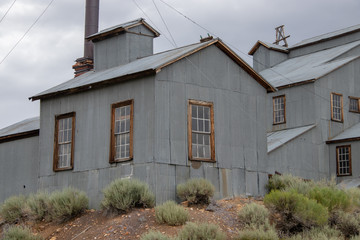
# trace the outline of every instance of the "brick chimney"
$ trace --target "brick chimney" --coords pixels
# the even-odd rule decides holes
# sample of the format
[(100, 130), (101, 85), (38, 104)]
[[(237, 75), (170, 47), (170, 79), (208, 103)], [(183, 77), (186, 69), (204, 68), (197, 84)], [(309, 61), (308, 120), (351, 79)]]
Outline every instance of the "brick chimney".
[(79, 58), (74, 61), (76, 62), (72, 67), (75, 71), (75, 77), (80, 76), (80, 75), (92, 70), (94, 67), (94, 56), (93, 43), (85, 38), (89, 36), (98, 32), (99, 12), (99, 0), (86, 0), (85, 23), (84, 46), (84, 57)]

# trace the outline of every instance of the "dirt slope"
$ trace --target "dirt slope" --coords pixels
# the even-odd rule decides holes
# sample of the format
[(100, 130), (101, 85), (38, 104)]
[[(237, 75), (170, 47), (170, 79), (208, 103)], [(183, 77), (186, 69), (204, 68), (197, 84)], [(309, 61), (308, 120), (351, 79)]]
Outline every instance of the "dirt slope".
[[(175, 235), (182, 227), (180, 226), (174, 227), (156, 223), (154, 209), (136, 209), (126, 214), (113, 216), (107, 216), (101, 211), (89, 210), (80, 216), (66, 223), (61, 224), (49, 223), (42, 223), (26, 222), (25, 224), (31, 227), (34, 233), (41, 235), (46, 239), (55, 240), (96, 239), (127, 239), (131, 240), (140, 239), (140, 236), (151, 229), (159, 231), (169, 235)], [(235, 236), (241, 225), (237, 220), (237, 214), (243, 205), (253, 201), (260, 202), (250, 198), (234, 198), (217, 201), (215, 205), (212, 204), (208, 207), (214, 211), (207, 211), (205, 207), (201, 207), (194, 206), (186, 207), (190, 216), (190, 221), (195, 222), (204, 222), (213, 223), (219, 226), (227, 234), (229, 239)], [(7, 227), (4, 223), (0, 228), (0, 234)]]

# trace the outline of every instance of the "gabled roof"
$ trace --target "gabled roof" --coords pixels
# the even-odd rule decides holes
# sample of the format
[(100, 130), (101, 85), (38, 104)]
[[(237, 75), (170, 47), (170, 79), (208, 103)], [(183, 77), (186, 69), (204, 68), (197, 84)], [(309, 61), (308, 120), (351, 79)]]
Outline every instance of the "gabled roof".
[(40, 118), (38, 117), (35, 117), (27, 119), (9, 126), (2, 129), (0, 129), (0, 143), (10, 141), (27, 137), (36, 136), (39, 134), (40, 124)]
[(261, 45), (268, 49), (274, 50), (280, 52), (287, 53), (289, 52), (287, 47), (281, 46), (275, 44), (269, 43), (264, 42), (259, 40), (256, 43), (251, 49), (248, 54), (252, 56)]
[(336, 38), (341, 37), (345, 35), (360, 31), (360, 24), (353, 26), (339, 30), (332, 32), (324, 34), (314, 37), (304, 40), (296, 44), (295, 44), (289, 48), (291, 50), (297, 48), (306, 46), (325, 41)]
[(93, 71), (86, 73), (38, 94), (30, 98), (31, 100), (35, 100), (53, 97), (59, 95), (70, 94), (120, 82), (126, 80), (147, 76), (154, 75), (163, 68), (212, 45), (216, 46), (226, 54), (268, 91), (275, 91), (275, 88), (257, 73), (243, 60), (219, 39), (215, 39), (210, 41), (201, 43), (194, 44), (156, 54), (146, 57), (138, 59), (124, 65), (119, 66), (101, 71)]
[(336, 143), (346, 142), (351, 141), (359, 141), (360, 139), (360, 123), (359, 123), (347, 129), (346, 130), (330, 140), (326, 141), (327, 144)]
[(308, 125), (310, 126), (306, 126), (289, 129), (282, 130), (278, 131), (270, 132), (267, 135), (267, 141), (268, 153), (269, 153), (282, 146), (288, 142), (294, 139), (308, 131), (314, 128), (317, 125)]
[(264, 70), (259, 73), (274, 86), (278, 88), (290, 87), (296, 85), (314, 81), (326, 75), (348, 63), (360, 57), (358, 56), (354, 56), (336, 60), (335, 59), (343, 54), (360, 45), (360, 41), (356, 41), (348, 44), (325, 50), (316, 52), (286, 60), (275, 66)]
[(120, 24), (103, 30), (99, 32), (86, 37), (87, 40), (97, 41), (101, 39), (108, 38), (108, 37), (120, 34), (122, 32), (124, 32), (131, 28), (139, 25), (143, 25), (150, 30), (150, 31), (154, 33), (155, 37), (159, 37), (160, 33), (150, 26), (143, 18), (140, 18), (135, 20)]

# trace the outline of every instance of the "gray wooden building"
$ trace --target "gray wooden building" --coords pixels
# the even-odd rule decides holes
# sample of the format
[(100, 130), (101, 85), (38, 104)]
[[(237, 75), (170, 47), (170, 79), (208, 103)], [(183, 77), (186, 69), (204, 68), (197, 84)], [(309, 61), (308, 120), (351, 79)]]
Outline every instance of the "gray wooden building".
[(291, 173), (309, 179), (329, 178), (331, 176), (336, 176), (338, 182), (348, 179), (357, 179), (360, 173), (359, 156), (360, 131), (359, 133), (360, 111), (359, 105), (360, 91), (360, 24), (347, 28), (305, 40), (290, 47), (285, 47), (260, 41), (256, 43), (249, 53), (253, 58), (254, 69), (279, 90), (277, 92), (269, 93), (267, 99), (267, 114), (268, 154), (269, 172)]
[[(274, 87), (265, 80), (219, 39), (204, 39), (198, 43), (155, 54), (153, 54), (153, 38), (160, 35), (141, 18), (102, 31), (88, 37), (94, 44), (94, 70), (81, 75), (32, 97), (31, 100), (40, 100), (40, 132), (38, 137), (33, 138), (35, 150), (38, 146), (38, 154), (28, 161), (32, 161), (34, 173), (19, 179), (13, 179), (9, 172), (4, 172), (4, 177), (16, 182), (29, 181), (36, 182), (34, 189), (45, 189), (50, 191), (70, 186), (86, 191), (90, 198), (92, 207), (97, 207), (102, 197), (102, 189), (116, 178), (136, 178), (147, 182), (155, 193), (158, 203), (170, 199), (176, 199), (176, 185), (194, 177), (203, 177), (209, 180), (216, 186), (216, 198), (245, 194), (259, 195), (264, 193), (264, 186), (268, 177), (266, 165), (267, 151), (266, 132), (262, 126), (266, 126), (266, 103), (267, 93), (275, 91)], [(0, 193), (0, 201), (9, 196), (4, 187)], [(5, 158), (13, 158), (11, 151), (0, 159), (2, 165)], [(21, 144), (16, 139), (8, 144)]]

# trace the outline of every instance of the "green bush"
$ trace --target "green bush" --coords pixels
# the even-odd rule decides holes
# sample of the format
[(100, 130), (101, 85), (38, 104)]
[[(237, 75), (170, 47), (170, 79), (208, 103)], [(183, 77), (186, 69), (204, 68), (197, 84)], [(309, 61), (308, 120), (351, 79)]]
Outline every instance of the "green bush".
[(248, 227), (239, 232), (237, 237), (235, 237), (235, 240), (278, 240), (279, 238), (274, 228), (265, 229), (261, 227), (260, 228), (252, 227)]
[(25, 204), (26, 200), (25, 196), (19, 195), (21, 196), (14, 196), (7, 199), (3, 203), (0, 208), (0, 215), (6, 222), (11, 223), (15, 223), (21, 219), (25, 216), (25, 212), (24, 210), (26, 205)]
[(330, 223), (331, 225), (336, 227), (339, 231), (341, 231), (343, 235), (347, 238), (354, 236), (359, 235), (360, 231), (360, 228), (359, 219), (352, 214), (341, 211), (336, 211), (334, 212), (333, 212), (330, 218)]
[(346, 190), (346, 192), (350, 199), (350, 203), (351, 207), (359, 209), (360, 207), (360, 189), (355, 187), (353, 188), (349, 188), (351, 189)]
[(171, 240), (171, 238), (165, 235), (158, 231), (150, 231), (147, 233), (142, 235), (140, 239), (141, 240)]
[(45, 219), (49, 220), (49, 204), (50, 196), (47, 192), (40, 191), (35, 194), (31, 194), (28, 198), (26, 202), (29, 210), (29, 217), (38, 221)]
[(218, 226), (211, 224), (204, 223), (200, 224), (196, 224), (191, 222), (189, 222), (179, 231), (177, 239), (180, 240), (222, 240), (226, 239), (226, 235), (220, 230)]
[(246, 205), (239, 211), (238, 217), (241, 223), (248, 226), (260, 226), (264, 225), (265, 226), (269, 226), (269, 213), (268, 209), (263, 206), (256, 203), (251, 203)]
[(264, 201), (265, 206), (266, 206), (275, 213), (280, 215), (281, 219), (279, 219), (278, 224), (278, 228), (285, 232), (289, 233), (300, 232), (307, 228), (314, 226), (321, 226), (327, 223), (328, 219), (328, 212), (326, 208), (314, 200), (308, 198), (301, 194), (297, 193), (294, 191), (290, 192), (272, 191), (271, 193), (265, 196)]
[(88, 198), (84, 192), (77, 190), (73, 188), (66, 188), (61, 191), (56, 191), (51, 194), (49, 201), (49, 212), (52, 220), (62, 222), (70, 219), (76, 216), (81, 213), (88, 208)]
[(322, 205), (328, 208), (328, 209), (331, 213), (334, 210), (345, 210), (349, 208), (350, 204), (350, 198), (345, 191), (333, 187), (321, 186), (314, 186), (310, 191), (308, 195), (308, 197), (315, 200)]
[(182, 201), (187, 201), (191, 204), (207, 204), (210, 202), (210, 198), (213, 197), (215, 191), (215, 187), (207, 180), (202, 178), (196, 178), (194, 179), (189, 179), (186, 183), (180, 184), (177, 187), (177, 194)]
[(286, 174), (282, 175), (275, 175), (271, 178), (269, 180), (265, 187), (268, 193), (269, 193), (273, 190), (280, 190), (289, 191), (293, 190), (298, 193), (300, 193), (306, 195), (315, 184), (314, 182), (310, 181), (305, 181), (302, 179), (298, 177), (294, 176), (290, 174)]
[(324, 226), (326, 227), (318, 228), (313, 228), (309, 230), (299, 234), (293, 236), (288, 240), (340, 240), (344, 239), (344, 238), (341, 233), (341, 232), (335, 229), (330, 228), (329, 226)]
[(11, 226), (3, 235), (3, 236), (2, 240), (43, 240), (43, 238), (41, 236), (33, 235), (29, 228), (25, 227), (17, 226)]
[(153, 207), (155, 200), (154, 194), (150, 191), (147, 184), (135, 179), (130, 180), (128, 179), (118, 179), (109, 184), (103, 191), (104, 197), (101, 203), (101, 207), (109, 211), (116, 212), (125, 212), (135, 207)]
[(155, 213), (156, 221), (159, 223), (165, 223), (172, 226), (181, 225), (185, 224), (188, 219), (189, 219), (189, 215), (187, 211), (181, 206), (177, 204), (173, 201), (168, 201), (163, 204), (155, 208)]

